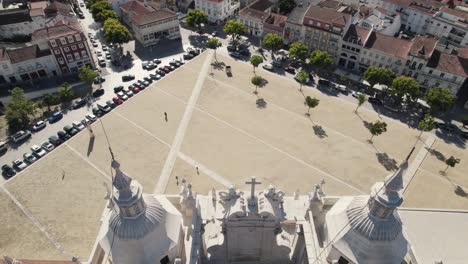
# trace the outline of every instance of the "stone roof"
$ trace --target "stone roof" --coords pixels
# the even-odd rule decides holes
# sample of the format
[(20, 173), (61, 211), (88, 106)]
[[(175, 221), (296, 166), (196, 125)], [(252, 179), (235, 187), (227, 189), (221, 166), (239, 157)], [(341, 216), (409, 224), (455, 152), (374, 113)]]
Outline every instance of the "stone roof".
[(435, 69), (442, 72), (449, 73), (459, 76), (468, 77), (468, 59), (464, 58), (460, 56), (450, 54), (436, 50), (435, 50), (432, 55), (427, 64), (427, 68), (428, 67)]
[(34, 31), (32, 35), (32, 39), (33, 41), (43, 39), (52, 39), (73, 34), (79, 33), (80, 32), (76, 29), (68, 25), (64, 24), (44, 28)]
[(0, 10), (0, 26), (3, 25), (13, 24), (25, 22), (31, 22), (32, 20), (28, 9), (7, 9), (5, 10)]
[(270, 8), (275, 4), (273, 3), (268, 0), (258, 0), (254, 2), (249, 6), (252, 10), (253, 9), (260, 11), (265, 11)]
[(8, 55), (12, 64), (18, 63), (20, 62), (29, 60), (45, 56), (50, 55), (50, 50), (45, 50), (41, 51), (38, 46), (39, 45), (32, 45), (34, 46), (29, 46), (21, 48), (11, 50), (7, 50)]
[(352, 24), (348, 29), (343, 38), (343, 40), (349, 42), (363, 46), (364, 46), (369, 36), (372, 31), (372, 28), (364, 27)]
[(410, 50), (410, 54), (414, 56), (427, 58), (427, 59), (431, 57), (432, 54), (435, 49), (438, 39), (437, 37), (429, 35), (418, 35), (413, 39), (413, 43)]
[(139, 26), (156, 22), (165, 20), (171, 18), (177, 17), (177, 14), (171, 10), (165, 9), (156, 10), (150, 7), (147, 7), (142, 3), (138, 1), (130, 1), (120, 6), (121, 10), (129, 15), (133, 23)]
[(412, 45), (411, 41), (393, 37), (385, 35), (380, 33), (372, 32), (367, 41), (365, 47), (369, 49), (378, 51), (386, 54), (392, 56), (404, 59), (406, 59), (410, 50)]
[(262, 21), (262, 22), (266, 20), (269, 16), (269, 14), (265, 12), (246, 7), (239, 12), (239, 16), (244, 18), (255, 19)]
[[(351, 16), (337, 11), (323, 8), (316, 6), (311, 6), (305, 15), (304, 20), (308, 19), (316, 21), (321, 21), (319, 22), (330, 24), (335, 26), (344, 27), (346, 24), (351, 18)], [(307, 23), (303, 24), (307, 25)]]

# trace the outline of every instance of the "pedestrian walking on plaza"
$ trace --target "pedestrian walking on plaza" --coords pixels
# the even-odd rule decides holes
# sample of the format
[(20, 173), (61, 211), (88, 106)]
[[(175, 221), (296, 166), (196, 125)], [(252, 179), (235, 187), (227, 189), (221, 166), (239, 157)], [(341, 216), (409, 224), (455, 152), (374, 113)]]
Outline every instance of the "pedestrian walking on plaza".
[(178, 187), (179, 183), (179, 180), (178, 176), (175, 176), (176, 180), (176, 184)]
[(167, 123), (168, 121), (168, 117), (166, 112), (164, 112), (165, 120)]

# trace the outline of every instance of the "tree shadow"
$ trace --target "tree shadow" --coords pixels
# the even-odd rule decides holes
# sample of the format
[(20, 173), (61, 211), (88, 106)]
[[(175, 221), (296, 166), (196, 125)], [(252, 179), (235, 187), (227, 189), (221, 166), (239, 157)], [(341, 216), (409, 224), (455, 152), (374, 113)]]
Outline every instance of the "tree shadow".
[(462, 186), (458, 185), (456, 185), (455, 188), (454, 193), (459, 196), (466, 198), (468, 198), (468, 194), (464, 189)]
[(398, 165), (396, 160), (392, 158), (386, 153), (376, 153), (376, 156), (379, 163), (388, 171), (393, 171), (398, 169)]
[(437, 159), (441, 161), (445, 161), (446, 159), (445, 155), (439, 151), (435, 149), (430, 149), (427, 147), (425, 147), (431, 155), (435, 156)]
[(367, 120), (362, 120), (363, 124), (365, 128), (370, 129), (371, 125), (371, 122), (365, 121)]
[(328, 137), (327, 133), (326, 132), (323, 128), (323, 127), (319, 125), (315, 125), (313, 126), (314, 134), (317, 136), (322, 139), (323, 138)]
[(443, 140), (445, 143), (449, 144), (453, 144), (460, 148), (464, 149), (466, 148), (466, 144), (465, 141), (460, 138), (458, 134), (460, 133), (457, 131), (451, 132), (453, 133), (447, 132), (443, 132), (438, 129), (435, 132), (436, 136)]
[(259, 98), (256, 100), (256, 104), (257, 108), (262, 109), (266, 108), (267, 107), (267, 103), (263, 98)]
[(224, 62), (214, 61), (216, 62), (214, 62), (211, 64), (214, 70), (224, 71), (222, 70), (224, 70), (226, 65), (225, 64)]
[(94, 147), (95, 137), (94, 135), (91, 135), (89, 140), (87, 152), (87, 157), (89, 157), (89, 156), (93, 150)]

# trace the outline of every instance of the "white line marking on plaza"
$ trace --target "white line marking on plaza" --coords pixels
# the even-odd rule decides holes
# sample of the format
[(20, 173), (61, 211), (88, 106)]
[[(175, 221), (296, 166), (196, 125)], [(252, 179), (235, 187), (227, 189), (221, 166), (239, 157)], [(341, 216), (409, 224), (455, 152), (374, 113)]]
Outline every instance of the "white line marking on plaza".
[(231, 187), (229, 186), (233, 185), (230, 181), (211, 170), (204, 165), (194, 160), (185, 154), (183, 153), (179, 153), (179, 157), (183, 160), (188, 163), (194, 167), (198, 167), (200, 171), (201, 171), (214, 180), (223, 185), (226, 187)]
[(193, 89), (192, 93), (189, 99), (183, 116), (176, 133), (174, 140), (167, 158), (162, 171), (158, 182), (155, 189), (155, 193), (162, 193), (165, 189), (172, 171), (185, 135), (187, 128), (192, 116), (193, 111), (195, 107), (200, 94), (212, 60), (212, 51), (209, 51), (206, 57)]
[(2, 185), (0, 187), (7, 195), (11, 200), (23, 213), (33, 224), (35, 226), (40, 230), (55, 247), (62, 255), (68, 259), (71, 259), (71, 255), (65, 251), (64, 247), (58, 242), (54, 236), (49, 233), (44, 225), (40, 223), (38, 219), (24, 206), (17, 200), (13, 194), (12, 194)]
[(103, 171), (94, 164), (89, 158), (85, 157), (74, 148), (67, 143), (64, 143), (65, 147), (66, 146), (79, 157), (86, 162), (102, 175), (106, 180), (108, 180), (112, 181), (110, 176)]

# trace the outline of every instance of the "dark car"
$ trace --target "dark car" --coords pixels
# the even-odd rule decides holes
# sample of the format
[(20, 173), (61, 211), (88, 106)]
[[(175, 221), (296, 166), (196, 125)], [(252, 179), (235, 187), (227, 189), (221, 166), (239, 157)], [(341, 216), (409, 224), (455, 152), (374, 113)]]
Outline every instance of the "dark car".
[(171, 71), (170, 67), (165, 66), (164, 68), (163, 66), (163, 71), (166, 73), (170, 73)]
[(156, 68), (157, 66), (157, 64), (155, 64), (151, 62), (152, 63), (148, 63), (144, 68), (147, 70), (151, 70)]
[(86, 105), (86, 100), (83, 98), (77, 101), (73, 104), (73, 109), (77, 109), (82, 107)]
[(93, 82), (95, 84), (99, 84), (105, 82), (105, 78), (104, 78), (100, 76), (99, 76), (95, 78)]
[(186, 54), (184, 54), (183, 57), (184, 60), (189, 60), (193, 58), (194, 56), (192, 54), (188, 53)]
[(318, 84), (320, 86), (331, 87), (331, 82), (327, 80), (323, 79), (319, 79)]
[(99, 108), (95, 106), (95, 107), (92, 108), (92, 112), (94, 115), (99, 117), (103, 115), (103, 113)]
[(125, 81), (130, 81), (136, 78), (134, 77), (136, 76), (129, 74), (124, 75), (122, 77), (122, 81), (127, 82)]
[(162, 77), (166, 75), (165, 71), (164, 71), (160, 69), (156, 71), (156, 74), (158, 74)]
[(199, 55), (200, 51), (197, 49), (193, 49), (189, 51), (188, 52), (188, 53), (194, 56), (195, 56)]
[(285, 67), (284, 70), (285, 71), (289, 73), (294, 74), (296, 73), (296, 70), (294, 68), (287, 66), (289, 67)]
[(71, 136), (72, 136), (76, 135), (79, 131), (71, 125), (67, 125), (63, 127), (63, 130)]
[(150, 74), (150, 78), (153, 80), (158, 80), (162, 77), (158, 74)]
[(70, 135), (69, 135), (65, 132), (61, 130), (57, 132), (57, 136), (62, 140), (62, 142), (67, 140), (71, 138)]
[(117, 93), (123, 90), (124, 88), (124, 86), (120, 85), (121, 86), (117, 86), (113, 88), (115, 94), (116, 93)]
[(177, 68), (181, 65), (179, 64), (175, 61), (171, 61), (169, 64), (169, 65), (174, 67)]
[(55, 146), (57, 146), (61, 144), (62, 142), (62, 141), (58, 136), (52, 135), (54, 136), (50, 136), (48, 139), (49, 142)]
[(231, 52), (232, 52), (236, 51), (236, 47), (231, 45), (229, 45), (228, 47), (227, 45), (227, 50)]
[(107, 106), (109, 106), (111, 108), (115, 108), (117, 105), (111, 100), (107, 100), (109, 101), (106, 101)]
[(241, 56), (242, 55), (238, 52), (233, 52), (229, 53), (230, 56), (236, 58), (240, 58)]
[(461, 133), (461, 138), (465, 139), (463, 140), (468, 140), (468, 132), (464, 131)]
[(458, 128), (456, 125), (448, 123), (436, 123), (436, 127), (439, 129), (449, 132), (453, 132), (459, 129)]
[(153, 62), (155, 64), (160, 64), (162, 61), (159, 59), (153, 59), (152, 63)]
[(144, 80), (147, 82), (152, 83), (152, 81), (153, 81), (151, 77), (144, 77)]
[(53, 113), (48, 119), (49, 123), (53, 123), (59, 120), (63, 117), (63, 113), (61, 111), (57, 111)]
[(2, 168), (2, 175), (6, 178), (4, 179), (8, 179), (14, 176), (16, 173), (13, 169), (13, 168), (8, 165), (3, 165)]
[(369, 103), (376, 105), (383, 105), (383, 103), (380, 99), (373, 97), (369, 97), (368, 99)]
[(250, 51), (247, 49), (241, 49), (240, 51), (239, 49), (239, 54), (245, 56), (249, 56), (250, 55)]
[(96, 98), (97, 97), (99, 97), (103, 95), (105, 91), (103, 90), (105, 89), (99, 89), (95, 90), (92, 94), (92, 96)]

